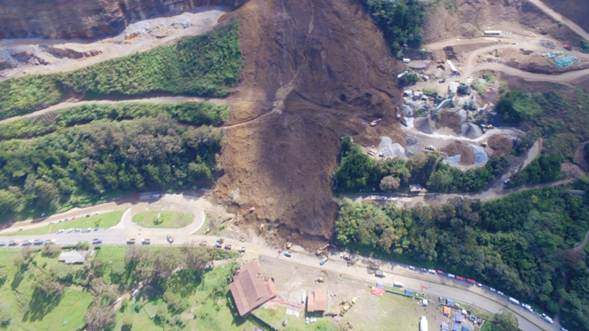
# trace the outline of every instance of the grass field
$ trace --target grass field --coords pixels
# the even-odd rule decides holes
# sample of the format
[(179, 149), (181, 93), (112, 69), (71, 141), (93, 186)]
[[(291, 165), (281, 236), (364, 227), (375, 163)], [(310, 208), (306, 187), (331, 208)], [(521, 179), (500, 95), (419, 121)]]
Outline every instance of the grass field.
[[(11, 318), (10, 325), (5, 329), (10, 330), (42, 330), (46, 331), (61, 330), (76, 330), (84, 326), (84, 316), (87, 308), (91, 301), (91, 295), (80, 288), (74, 286), (65, 288), (60, 300), (56, 305), (45, 309), (49, 310), (40, 318), (32, 313), (28, 316), (27, 312), (31, 310), (33, 288), (32, 283), (32, 269), (41, 267), (45, 270), (59, 268), (65, 269), (78, 267), (58, 266), (55, 259), (50, 260), (36, 255), (28, 270), (24, 273), (21, 281), (16, 281), (17, 269), (13, 259), (20, 253), (16, 250), (0, 249), (0, 270), (7, 275), (7, 280), (0, 288), (0, 303), (3, 307), (7, 307)], [(13, 290), (12, 285), (17, 285)]]
[(41, 227), (12, 233), (6, 235), (41, 235), (54, 233), (61, 229), (82, 228), (108, 228), (117, 224), (121, 219), (124, 210), (118, 210), (116, 211), (110, 212), (93, 216), (80, 218), (71, 221), (67, 221), (60, 223), (56, 223)]
[(186, 213), (167, 210), (163, 210), (159, 211), (155, 210), (156, 211), (147, 211), (141, 212), (133, 216), (133, 221), (139, 225), (144, 227), (155, 228), (181, 228), (186, 226), (192, 223), (193, 217), (192, 213)]
[(205, 273), (200, 284), (186, 284), (190, 289), (180, 298), (190, 307), (180, 314), (174, 314), (169, 312), (164, 301), (160, 299), (151, 301), (141, 300), (135, 303), (128, 302), (124, 308), (117, 313), (117, 324), (114, 330), (120, 330), (123, 320), (132, 321), (132, 330), (142, 331), (147, 330), (161, 330), (162, 326), (157, 325), (152, 318), (156, 314), (162, 315), (166, 319), (178, 319), (178, 324), (183, 326), (177, 329), (194, 330), (228, 331), (233, 330), (252, 330), (257, 326), (251, 321), (234, 316), (231, 308), (232, 304), (228, 294), (228, 284), (233, 266), (229, 264), (216, 268), (209, 272)]
[(238, 37), (238, 25), (234, 23), (213, 31), (206, 35), (186, 38), (171, 46), (162, 46), (146, 52), (108, 61), (69, 73), (27, 77), (11, 79), (0, 82), (0, 119), (29, 113), (63, 101), (68, 96), (73, 94), (91, 98), (126, 96), (138, 96), (156, 94), (189, 95), (208, 97), (225, 97), (238, 82), (241, 68), (241, 56)]

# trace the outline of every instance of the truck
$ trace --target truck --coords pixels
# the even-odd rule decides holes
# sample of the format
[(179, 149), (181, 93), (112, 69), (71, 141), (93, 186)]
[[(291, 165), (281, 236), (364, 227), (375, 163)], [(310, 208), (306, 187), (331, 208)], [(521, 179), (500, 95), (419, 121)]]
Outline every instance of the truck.
[(395, 282), (394, 281), (393, 286), (399, 288), (403, 288), (404, 286), (404, 284), (400, 282)]
[(509, 297), (509, 301), (512, 303), (517, 304), (515, 305), (520, 305), (520, 304), (519, 300), (516, 299), (512, 297)]
[(421, 316), (419, 324), (419, 330), (422, 331), (428, 331), (428, 322), (426, 316)]

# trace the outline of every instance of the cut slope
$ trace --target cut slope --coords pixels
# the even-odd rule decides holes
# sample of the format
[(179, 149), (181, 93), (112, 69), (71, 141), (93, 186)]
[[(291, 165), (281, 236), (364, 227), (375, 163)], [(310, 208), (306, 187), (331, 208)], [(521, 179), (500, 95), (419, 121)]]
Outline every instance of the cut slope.
[[(231, 98), (232, 112), (230, 124), (259, 118), (247, 125), (236, 126), (226, 131), (221, 161), (225, 172), (217, 187), (217, 196), (235, 203), (246, 209), (254, 207), (258, 219), (274, 221), (300, 233), (328, 238), (332, 233), (337, 207), (332, 198), (331, 176), (336, 164), (340, 136), (351, 135), (361, 140), (375, 142), (386, 129), (396, 126), (395, 109), (398, 92), (394, 80), (398, 65), (391, 58), (380, 33), (356, 1), (348, 0), (311, 0), (289, 1), (251, 0), (227, 18), (236, 17), (240, 20), (240, 41), (245, 62), (242, 72), (242, 83), (237, 94)], [(370, 128), (366, 122), (381, 117), (385, 118), (377, 128)], [(392, 131), (388, 130), (385, 135), (391, 136)]]

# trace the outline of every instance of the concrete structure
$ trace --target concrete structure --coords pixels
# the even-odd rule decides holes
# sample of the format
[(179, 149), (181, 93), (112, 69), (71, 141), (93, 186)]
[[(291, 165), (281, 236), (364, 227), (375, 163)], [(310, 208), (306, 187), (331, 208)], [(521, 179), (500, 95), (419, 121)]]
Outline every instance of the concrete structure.
[(246, 315), (266, 302), (276, 297), (273, 281), (272, 281), (262, 273), (260, 265), (256, 260), (242, 266), (238, 272), (234, 276), (233, 281), (230, 286), (230, 290), (240, 316), (244, 316)]
[(87, 252), (75, 251), (63, 251), (65, 252), (61, 252), (57, 260), (66, 264), (82, 264), (85, 262), (86, 258)]

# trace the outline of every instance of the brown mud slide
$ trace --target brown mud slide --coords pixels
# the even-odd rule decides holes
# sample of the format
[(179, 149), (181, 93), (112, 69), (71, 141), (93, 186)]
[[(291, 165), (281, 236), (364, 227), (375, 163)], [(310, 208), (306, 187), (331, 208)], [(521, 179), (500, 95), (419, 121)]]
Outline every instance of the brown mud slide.
[[(385, 134), (400, 142), (404, 142), (394, 114), (400, 95), (394, 79), (399, 69), (397, 62), (392, 59), (380, 32), (357, 2), (352, 0), (251, 0), (237, 10), (225, 16), (224, 20), (237, 19), (240, 23), (240, 41), (244, 60), (241, 85), (230, 99), (232, 114), (225, 133), (221, 163), (225, 173), (216, 186), (216, 196), (224, 201), (238, 205), (243, 212), (254, 210), (251, 219), (258, 221), (266, 221), (277, 228), (298, 234), (300, 238), (328, 238), (332, 234), (337, 211), (331, 188), (331, 176), (337, 164), (340, 137), (351, 134), (358, 142), (375, 143), (380, 135)], [(377, 118), (384, 118), (377, 127), (371, 128), (368, 123)]]

